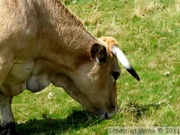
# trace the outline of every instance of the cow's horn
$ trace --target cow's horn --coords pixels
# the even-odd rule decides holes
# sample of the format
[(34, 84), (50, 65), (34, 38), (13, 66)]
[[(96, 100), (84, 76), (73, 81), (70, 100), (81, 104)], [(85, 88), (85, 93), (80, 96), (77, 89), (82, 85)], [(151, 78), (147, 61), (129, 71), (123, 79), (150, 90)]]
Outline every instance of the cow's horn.
[(133, 68), (124, 54), (117, 46), (112, 46), (111, 50), (112, 48), (112, 53), (117, 56), (117, 57), (125, 69), (133, 76), (139, 81), (141, 79), (139, 77)]

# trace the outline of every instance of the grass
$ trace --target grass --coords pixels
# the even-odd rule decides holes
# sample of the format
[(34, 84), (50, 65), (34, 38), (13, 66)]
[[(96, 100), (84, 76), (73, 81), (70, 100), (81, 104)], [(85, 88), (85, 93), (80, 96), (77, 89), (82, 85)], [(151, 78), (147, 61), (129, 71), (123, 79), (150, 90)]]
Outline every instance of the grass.
[[(122, 73), (121, 77), (118, 81), (118, 103), (121, 109), (112, 119), (102, 121), (84, 112), (82, 107), (62, 90), (51, 85), (42, 92), (35, 94), (26, 91), (13, 99), (12, 107), (17, 123), (17, 134), (23, 134), (48, 135), (61, 134), (65, 135), (72, 134), (94, 135), (107, 134), (107, 128), (110, 126), (142, 126), (146, 127), (151, 126), (180, 126), (180, 41), (180, 0), (96, 0), (63, 0), (67, 7), (82, 20), (88, 30), (96, 37), (107, 36), (115, 37), (118, 41), (119, 45), (126, 54), (129, 59), (141, 78), (141, 82), (138, 82), (134, 79), (122, 68)], [(49, 93), (51, 93), (51, 97), (48, 98)]]

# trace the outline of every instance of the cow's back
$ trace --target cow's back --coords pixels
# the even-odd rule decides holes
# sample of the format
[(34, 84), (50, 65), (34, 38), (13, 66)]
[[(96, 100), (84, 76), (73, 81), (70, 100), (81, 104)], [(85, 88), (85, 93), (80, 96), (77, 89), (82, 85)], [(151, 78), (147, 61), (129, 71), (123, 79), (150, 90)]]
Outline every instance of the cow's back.
[[(1, 28), (0, 35), (0, 50), (1, 52), (6, 50), (10, 51), (8, 55), (10, 54), (14, 54), (15, 55), (14, 58), (16, 59), (20, 53), (19, 51), (21, 51), (25, 52), (26, 55), (28, 53), (24, 51), (25, 48), (30, 49), (27, 45), (27, 44), (31, 44), (32, 46), (33, 38), (35, 38), (35, 37), (37, 30), (37, 23), (36, 19), (35, 12), (33, 13), (34, 9), (35, 10), (33, 5), (31, 1), (21, 0), (10, 0), (12, 1), (1, 0), (0, 3), (0, 30)], [(1, 57), (4, 57), (1, 55), (0, 53)]]

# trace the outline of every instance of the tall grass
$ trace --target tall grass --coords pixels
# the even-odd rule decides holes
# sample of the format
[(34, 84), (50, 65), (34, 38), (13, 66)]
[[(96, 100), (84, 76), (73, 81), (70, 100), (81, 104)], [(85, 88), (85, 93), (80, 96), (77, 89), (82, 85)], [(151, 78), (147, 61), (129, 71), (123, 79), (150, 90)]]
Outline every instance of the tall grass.
[(117, 92), (118, 90), (118, 103), (121, 110), (111, 119), (102, 121), (84, 112), (82, 107), (62, 90), (51, 85), (43, 91), (37, 94), (33, 94), (27, 91), (14, 98), (12, 106), (17, 122), (17, 130), (18, 134), (87, 134), (107, 134), (107, 127), (112, 126), (180, 126), (180, 0), (63, 0), (67, 7), (82, 20), (88, 30), (97, 37), (106, 36), (110, 36), (114, 37), (118, 40), (119, 45), (126, 54), (129, 59), (141, 78), (140, 82), (135, 81), (122, 67), (122, 73), (121, 77), (118, 81)]

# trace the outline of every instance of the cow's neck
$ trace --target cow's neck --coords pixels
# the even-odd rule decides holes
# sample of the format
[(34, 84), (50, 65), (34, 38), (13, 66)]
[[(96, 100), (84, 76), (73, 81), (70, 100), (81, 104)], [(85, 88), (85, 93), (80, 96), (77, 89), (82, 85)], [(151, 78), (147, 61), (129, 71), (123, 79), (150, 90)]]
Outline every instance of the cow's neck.
[(87, 59), (90, 59), (89, 54), (89, 50), (91, 45), (96, 42), (96, 40), (92, 35), (88, 33), (81, 22), (74, 16), (60, 3), (56, 0), (53, 1), (50, 1), (43, 6), (45, 10), (44, 11), (43, 13), (39, 14), (39, 23), (38, 29), (39, 27), (38, 34), (38, 38), (42, 47), (44, 48), (42, 53), (43, 57), (48, 57), (46, 58), (51, 60), (49, 61), (54, 61), (58, 62), (58, 64), (66, 67), (67, 68), (74, 68), (82, 63)]

